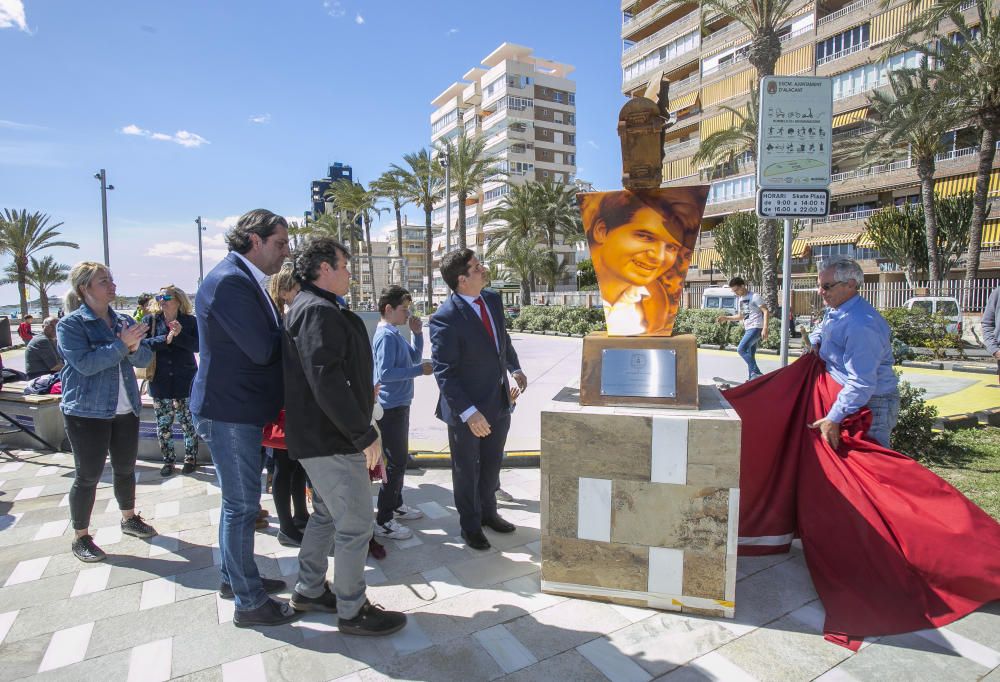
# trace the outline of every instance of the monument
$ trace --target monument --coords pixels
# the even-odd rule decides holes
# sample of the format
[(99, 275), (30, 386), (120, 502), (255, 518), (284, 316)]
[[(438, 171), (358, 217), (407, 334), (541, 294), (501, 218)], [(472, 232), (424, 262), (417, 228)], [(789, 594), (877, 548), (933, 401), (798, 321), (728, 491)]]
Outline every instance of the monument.
[(666, 81), (656, 77), (645, 97), (632, 98), (621, 110), (619, 124), (623, 155), (623, 191), (580, 193), (578, 200), (605, 312), (607, 332), (585, 336), (578, 400), (565, 390), (541, 414), (542, 591), (631, 605), (730, 617), (734, 616), (738, 525), (740, 420), (713, 385), (698, 386), (697, 343), (692, 335), (671, 336), (708, 192), (706, 185), (662, 188), (663, 131), (669, 124)]

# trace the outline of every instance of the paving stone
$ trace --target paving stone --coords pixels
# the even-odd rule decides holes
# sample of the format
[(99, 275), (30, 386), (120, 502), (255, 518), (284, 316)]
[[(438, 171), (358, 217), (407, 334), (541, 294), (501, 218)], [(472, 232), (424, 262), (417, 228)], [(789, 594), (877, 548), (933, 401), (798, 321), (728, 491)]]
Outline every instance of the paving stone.
[(1000, 653), (1000, 602), (993, 602), (982, 607), (977, 611), (949, 625), (945, 629), (959, 634), (973, 641), (986, 646)]
[(137, 584), (61, 600), (47, 604), (23, 609), (8, 634), (6, 641), (13, 642), (71, 627), (92, 621), (137, 611), (142, 587)]
[(835, 669), (860, 680), (897, 680), (910, 681), (927, 680), (957, 682), (978, 680), (990, 670), (942, 648), (914, 634), (885, 637), (863, 649)]
[(450, 641), (446, 644), (429, 648), (411, 655), (390, 660), (375, 670), (393, 679), (430, 680), (437, 682), (473, 682), (497, 679), (505, 673), (482, 646), (471, 637), (464, 637)]
[(574, 648), (588, 641), (627, 626), (630, 622), (608, 604), (584, 600), (568, 599), (557, 605), (531, 613), (506, 624), (506, 628), (540, 660)]
[(504, 682), (552, 682), (564, 680), (578, 682), (606, 682), (608, 678), (596, 668), (584, 657), (575, 650), (570, 650), (537, 663), (504, 677)]
[(610, 644), (629, 657), (652, 675), (661, 675), (676, 667), (684, 664), (732, 640), (735, 636), (719, 623), (714, 620), (675, 613), (659, 613), (611, 633), (607, 637)]
[(67, 598), (70, 596), (76, 581), (76, 576), (69, 574), (17, 584), (0, 589), (0, 600), (1, 608), (6, 611), (40, 605)]
[(735, 623), (756, 626), (762, 625), (778, 618), (817, 598), (817, 597), (803, 559), (799, 557), (793, 558), (775, 565), (737, 582)]
[(530, 554), (521, 552), (511, 551), (499, 553), (491, 553), (485, 556), (450, 565), (450, 569), (464, 584), (474, 588), (491, 586), (538, 570), (537, 564), (533, 560)]
[[(175, 657), (172, 670), (172, 675), (182, 675), (229, 662), (291, 644), (297, 646), (303, 642), (301, 631), (290, 624), (257, 629), (245, 628), (237, 628), (229, 622), (207, 627), (175, 633), (173, 647), (175, 652), (184, 652), (183, 656)], [(211, 646), (205, 646), (206, 642), (210, 642)]]

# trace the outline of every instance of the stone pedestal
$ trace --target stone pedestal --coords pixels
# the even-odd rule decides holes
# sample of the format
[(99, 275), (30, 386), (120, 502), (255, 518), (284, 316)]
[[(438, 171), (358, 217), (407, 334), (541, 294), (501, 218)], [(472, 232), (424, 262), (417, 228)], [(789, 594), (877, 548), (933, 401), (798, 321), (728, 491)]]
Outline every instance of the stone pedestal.
[(740, 419), (714, 386), (699, 386), (699, 409), (580, 406), (569, 390), (564, 401), (555, 399), (541, 415), (541, 477), (542, 591), (644, 607), (729, 617), (734, 616), (739, 496)]
[[(609, 336), (603, 332), (595, 332), (584, 337), (581, 368), (580, 401), (581, 405), (616, 406), (655, 406), (697, 408), (699, 396), (697, 373), (697, 342), (694, 335), (688, 334), (671, 337), (647, 336), (635, 336), (627, 337)], [(644, 362), (642, 351), (667, 351), (673, 359), (675, 376), (675, 395), (666, 397), (614, 394), (602, 393), (602, 376), (606, 372), (615, 370), (605, 366), (603, 354), (605, 350), (622, 351), (637, 351), (635, 359), (640, 364)], [(656, 372), (653, 367), (637, 367), (633, 370), (641, 378), (642, 373)]]

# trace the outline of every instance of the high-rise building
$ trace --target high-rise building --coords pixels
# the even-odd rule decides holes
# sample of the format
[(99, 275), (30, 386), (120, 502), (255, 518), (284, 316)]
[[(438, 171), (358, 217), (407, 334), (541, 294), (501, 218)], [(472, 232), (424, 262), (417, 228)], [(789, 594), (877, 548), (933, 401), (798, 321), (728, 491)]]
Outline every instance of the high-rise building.
[(317, 217), (325, 212), (325, 202), (330, 200), (324, 195), (334, 182), (342, 180), (353, 182), (352, 167), (339, 162), (336, 162), (328, 167), (328, 175), (324, 178), (312, 181), (311, 186), (311, 197), (312, 215)]
[(385, 233), (388, 244), (387, 252), (389, 261), (389, 281), (393, 283), (399, 283), (410, 291), (415, 300), (421, 300), (426, 284), (425, 279), (425, 226), (408, 223), (407, 217), (403, 216), (403, 248), (402, 259), (399, 252), (396, 227), (394, 223), (388, 225)]
[[(825, 257), (842, 253), (858, 260), (867, 273), (901, 278), (895, 265), (884, 261), (863, 234), (866, 218), (882, 207), (916, 201), (920, 193), (916, 167), (912, 158), (876, 165), (838, 155), (838, 142), (869, 132), (876, 123), (868, 118), (868, 94), (889, 84), (888, 72), (918, 65), (921, 54), (910, 50), (885, 57), (886, 45), (926, 3), (917, 7), (908, 0), (891, 0), (887, 5), (876, 0), (793, 0), (789, 19), (779, 29), (782, 52), (776, 68), (777, 74), (831, 77), (834, 95), (833, 124), (834, 160), (829, 217), (808, 221), (792, 248), (793, 272), (806, 273)], [(724, 167), (700, 168), (692, 161), (701, 141), (714, 132), (731, 126), (735, 116), (724, 107), (741, 110), (758, 75), (747, 59), (751, 35), (740, 23), (714, 12), (702, 11), (698, 2), (672, 6), (661, 0), (620, 0), (623, 17), (622, 92), (627, 95), (641, 94), (650, 80), (664, 74), (670, 79), (670, 110), (677, 122), (666, 132), (664, 186), (707, 183), (711, 185), (703, 231), (688, 279), (693, 282), (720, 278), (710, 230), (732, 212), (755, 210), (755, 166), (747, 155)], [(972, 190), (978, 157), (976, 130), (965, 124), (945, 135), (945, 148), (936, 161), (936, 192), (941, 198)], [(991, 271), (1000, 267), (1000, 180), (1000, 153), (990, 183), (993, 212), (984, 229), (982, 269)], [(961, 5), (967, 23), (979, 22), (973, 1)], [(941, 36), (955, 30), (950, 20), (940, 24)]]
[[(470, 248), (483, 249), (490, 228), (481, 223), (484, 212), (496, 206), (509, 189), (509, 183), (522, 184), (530, 180), (572, 183), (576, 178), (576, 117), (575, 82), (567, 78), (575, 67), (534, 56), (532, 48), (504, 43), (482, 60), (481, 65), (471, 69), (432, 101), (435, 110), (430, 117), (432, 144), (436, 146), (459, 135), (482, 135), (486, 141), (486, 153), (497, 159), (508, 176), (496, 176), (484, 184), (481, 192), (467, 200), (466, 239)], [(452, 246), (456, 245), (457, 199), (451, 196)], [(434, 210), (433, 223), (443, 225), (447, 216), (443, 200)], [(572, 254), (571, 247), (559, 247), (568, 255)]]

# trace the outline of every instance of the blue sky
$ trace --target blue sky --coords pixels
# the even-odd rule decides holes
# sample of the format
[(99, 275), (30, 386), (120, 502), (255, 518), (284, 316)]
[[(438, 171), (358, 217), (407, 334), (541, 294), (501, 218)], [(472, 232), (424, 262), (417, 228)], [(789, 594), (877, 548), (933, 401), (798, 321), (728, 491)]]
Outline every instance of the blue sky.
[[(618, 0), (516, 0), (501, 4), (428, 0), (299, 0), (156, 1), (0, 0), (0, 64), (4, 64), (4, 95), (0, 109), (0, 207), (46, 212), (81, 250), (57, 249), (50, 251), (61, 263), (103, 259), (99, 184), (92, 174), (104, 167), (115, 190), (109, 193), (111, 264), (121, 293), (131, 295), (171, 282), (193, 291), (197, 277), (195, 216), (201, 215), (206, 225), (206, 271), (225, 253), (221, 235), (237, 215), (262, 206), (293, 218), (309, 208), (309, 181), (324, 176), (327, 164), (340, 160), (353, 166), (355, 178), (367, 183), (407, 153), (429, 144), (430, 101), (505, 40), (534, 48), (536, 55), (574, 64), (578, 107), (578, 175), (601, 188), (620, 187), (620, 155), (615, 126), (620, 105), (620, 16)], [(16, 302), (16, 289), (0, 286), (1, 304)], [(422, 215), (410, 209), (411, 222), (422, 222)]]

